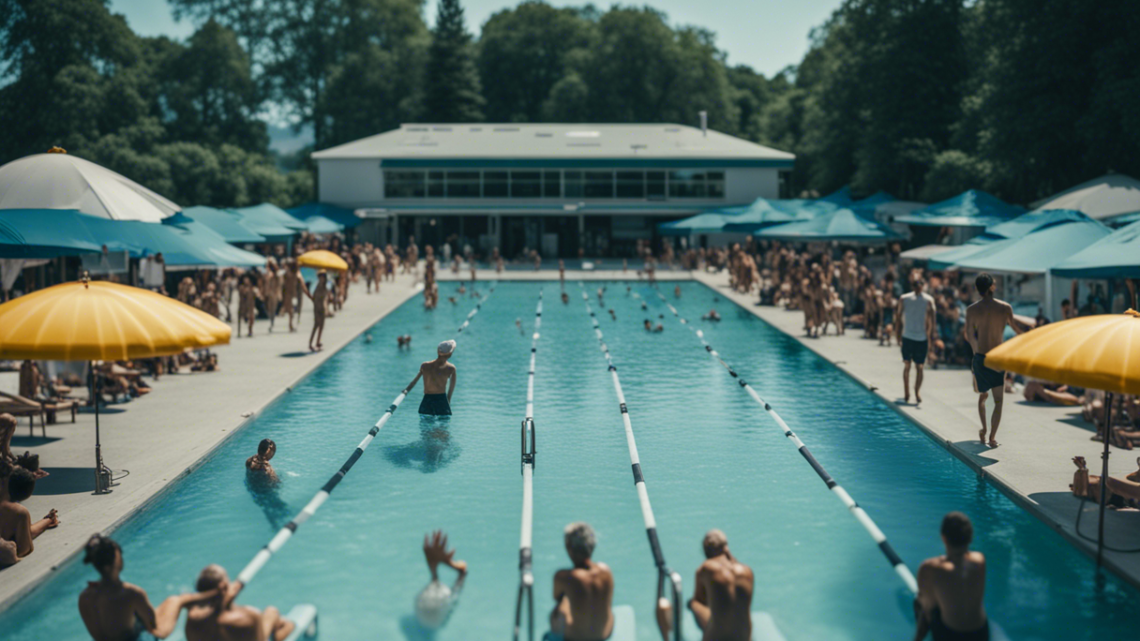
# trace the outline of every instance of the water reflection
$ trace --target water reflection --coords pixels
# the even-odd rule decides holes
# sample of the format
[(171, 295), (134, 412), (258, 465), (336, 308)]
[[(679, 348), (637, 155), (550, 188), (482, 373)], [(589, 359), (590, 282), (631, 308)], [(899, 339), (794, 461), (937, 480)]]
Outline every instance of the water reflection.
[(281, 483), (278, 478), (256, 471), (247, 470), (245, 482), (246, 487), (257, 506), (263, 511), (273, 530), (278, 530), (287, 523), (292, 514), (288, 506), (280, 497), (280, 489)]
[(460, 449), (452, 440), (450, 432), (450, 416), (440, 416), (420, 415), (420, 438), (407, 444), (385, 446), (384, 457), (397, 466), (410, 469), (418, 469), (424, 473), (432, 473), (454, 461), (460, 453)]

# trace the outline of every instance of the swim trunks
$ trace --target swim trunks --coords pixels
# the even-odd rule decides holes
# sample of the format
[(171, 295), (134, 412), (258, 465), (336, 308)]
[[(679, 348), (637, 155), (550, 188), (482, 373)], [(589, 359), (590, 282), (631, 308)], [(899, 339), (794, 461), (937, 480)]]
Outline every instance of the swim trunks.
[(901, 346), (902, 356), (904, 361), (912, 361), (920, 365), (925, 363), (927, 357), (928, 347), (928, 341), (924, 340), (919, 341), (910, 339), (903, 337)]
[(971, 368), (974, 375), (977, 387), (979, 393), (987, 392), (991, 389), (1004, 385), (1004, 372), (994, 370), (985, 366), (985, 354), (974, 354)]
[(936, 608), (931, 612), (930, 623), (931, 636), (934, 641), (989, 641), (990, 635), (988, 620), (981, 628), (973, 631), (963, 632), (952, 630), (945, 625), (941, 619), (940, 610)]
[(449, 402), (446, 394), (425, 394), (419, 408), (419, 413), (423, 415), (448, 416), (452, 414)]

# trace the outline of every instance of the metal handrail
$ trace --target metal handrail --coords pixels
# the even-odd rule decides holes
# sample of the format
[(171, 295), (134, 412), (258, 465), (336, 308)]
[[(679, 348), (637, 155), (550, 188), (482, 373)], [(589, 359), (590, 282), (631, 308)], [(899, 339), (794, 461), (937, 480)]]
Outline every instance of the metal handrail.
[(683, 641), (683, 634), (681, 629), (682, 615), (681, 611), (683, 595), (681, 576), (676, 572), (671, 570), (664, 566), (659, 566), (658, 593), (658, 602), (665, 597), (666, 581), (671, 586), (673, 625), (673, 641)]

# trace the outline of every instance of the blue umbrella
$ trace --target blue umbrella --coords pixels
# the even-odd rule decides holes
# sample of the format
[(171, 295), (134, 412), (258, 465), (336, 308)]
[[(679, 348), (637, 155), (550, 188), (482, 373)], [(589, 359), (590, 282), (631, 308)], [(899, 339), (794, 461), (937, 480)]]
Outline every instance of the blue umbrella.
[(1083, 249), (1110, 234), (1111, 229), (1099, 222), (1080, 214), (1081, 219), (1064, 221), (1039, 227), (1022, 237), (995, 241), (982, 251), (957, 262), (957, 267), (970, 270), (1033, 274), (1043, 273), (1048, 271)]
[(163, 224), (196, 247), (205, 251), (214, 261), (214, 265), (220, 267), (262, 267), (267, 263), (264, 256), (238, 248), (226, 242), (224, 238), (208, 226), (186, 215), (180, 213), (163, 220)]
[(49, 258), (98, 252), (102, 250), (99, 240), (92, 235), (85, 226), (66, 224), (66, 220), (74, 216), (81, 216), (77, 210), (33, 209), (0, 209), (0, 258)]
[(1107, 279), (1140, 278), (1140, 220), (1115, 231), (1067, 258), (1052, 268), (1053, 275), (1072, 278)]
[(305, 220), (317, 216), (322, 216), (339, 224), (348, 229), (354, 228), (362, 222), (361, 218), (355, 215), (353, 210), (325, 203), (311, 202), (303, 205), (285, 210), (289, 214), (301, 220)]
[(1024, 208), (1009, 204), (983, 191), (972, 189), (949, 199), (933, 204), (904, 216), (896, 217), (896, 222), (922, 226), (987, 227), (1007, 221), (1025, 213)]
[(242, 224), (239, 216), (235, 213), (210, 207), (198, 206), (183, 209), (181, 213), (200, 223), (204, 224), (223, 237), (226, 242), (238, 244), (247, 243), (266, 243), (266, 238)]
[(344, 226), (330, 219), (323, 216), (317, 215), (304, 220), (307, 225), (308, 231), (314, 234), (328, 234), (340, 232), (344, 230)]
[(793, 241), (837, 241), (863, 243), (875, 243), (901, 239), (901, 235), (881, 223), (863, 218), (850, 209), (843, 208), (810, 220), (797, 221), (756, 230), (754, 235), (758, 238)]

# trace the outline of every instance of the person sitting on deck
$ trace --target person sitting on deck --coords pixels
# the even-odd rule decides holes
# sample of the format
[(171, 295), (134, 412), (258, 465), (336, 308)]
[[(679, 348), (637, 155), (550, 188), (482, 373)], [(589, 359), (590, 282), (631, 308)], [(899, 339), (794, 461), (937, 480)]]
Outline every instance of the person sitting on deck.
[[(721, 531), (713, 528), (703, 538), (703, 548), (706, 560), (696, 571), (693, 596), (688, 605), (702, 631), (704, 640), (748, 641), (752, 635), (751, 611), (754, 583), (753, 572), (748, 566), (738, 561), (729, 550), (726, 535)], [(662, 629), (667, 638), (668, 632)]]
[[(454, 560), (455, 550), (447, 550), (447, 537), (442, 531), (438, 530), (429, 535), (425, 535), (423, 550), (431, 575), (431, 580), (416, 597), (415, 606), (416, 617), (421, 626), (430, 630), (437, 630), (445, 624), (458, 601), (467, 573), (467, 564), (460, 560)], [(450, 588), (438, 580), (438, 567), (441, 563), (457, 571), (459, 576)]]
[[(1137, 461), (1138, 470), (1129, 474), (1122, 480), (1109, 477), (1106, 488), (1105, 503), (1115, 509), (1134, 505), (1140, 501), (1140, 457)], [(1080, 498), (1086, 498), (1096, 502), (1100, 502), (1100, 476), (1090, 475), (1085, 458), (1081, 456), (1075, 456), (1072, 460), (1077, 467), (1070, 489), (1074, 495)]]
[(239, 580), (231, 583), (224, 568), (216, 564), (204, 567), (197, 580), (196, 588), (200, 593), (212, 592), (213, 596), (190, 607), (185, 629), (186, 641), (215, 641), (221, 639), (255, 639), (259, 641), (283, 641), (294, 631), (294, 623), (282, 617), (278, 609), (271, 606), (260, 612), (252, 607), (235, 605), (234, 601), (244, 586)]
[(12, 466), (7, 460), (0, 460), (0, 540), (14, 544), (14, 556), (11, 552), (11, 545), (4, 545), (0, 552), (0, 567), (14, 564), (34, 551), (33, 540), (49, 529), (57, 527), (60, 523), (56, 510), (52, 509), (45, 517), (33, 523), (28, 510), (20, 503), (33, 495), (36, 479), (32, 473), (20, 467)]
[(550, 615), (550, 631), (544, 641), (600, 641), (608, 638), (612, 633), (614, 622), (612, 603), (614, 588), (613, 575), (607, 565), (591, 560), (596, 544), (595, 531), (585, 522), (575, 522), (566, 527), (564, 533), (565, 547), (574, 567), (557, 571), (553, 581), (553, 596), (557, 604)]
[(78, 601), (80, 615), (91, 637), (96, 641), (118, 641), (138, 639), (143, 630), (160, 640), (168, 637), (175, 629), (181, 610), (216, 595), (212, 592), (169, 596), (157, 609), (152, 606), (146, 593), (142, 588), (122, 581), (120, 577), (124, 564), (120, 546), (111, 538), (96, 534), (87, 541), (83, 562), (94, 566), (100, 576), (100, 581), (89, 582)]
[(929, 631), (934, 641), (987, 641), (990, 637), (988, 620), (983, 603), (986, 571), (985, 558), (981, 553), (968, 550), (973, 536), (973, 527), (969, 517), (959, 512), (951, 512), (944, 517), (941, 527), (941, 535), (947, 554), (926, 560), (920, 567), (917, 575), (918, 593), (914, 602), (916, 621), (915, 641), (922, 641)]
[[(23, 467), (31, 472), (36, 479), (40, 479), (49, 475), (47, 471), (38, 468), (38, 455), (25, 454), (22, 458), (15, 455), (11, 449), (11, 442), (17, 427), (17, 419), (9, 413), (0, 413), (0, 458), (10, 465)], [(35, 456), (35, 464), (31, 468), (27, 465), (21, 465), (21, 459), (27, 460), (31, 456)]]
[(275, 483), (278, 479), (274, 469), (270, 463), (276, 452), (276, 445), (274, 441), (268, 438), (262, 440), (259, 444), (257, 454), (247, 459), (246, 464), (247, 474), (263, 476), (265, 480)]

